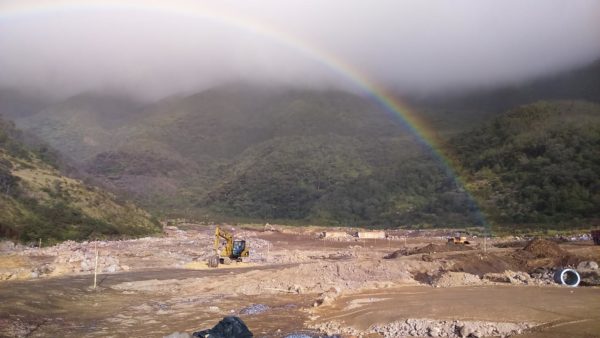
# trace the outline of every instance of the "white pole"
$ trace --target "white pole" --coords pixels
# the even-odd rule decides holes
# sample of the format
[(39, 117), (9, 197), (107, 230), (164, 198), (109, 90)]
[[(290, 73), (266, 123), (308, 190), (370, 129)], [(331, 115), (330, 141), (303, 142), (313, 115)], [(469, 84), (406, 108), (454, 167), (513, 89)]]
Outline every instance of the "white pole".
[(98, 261), (98, 257), (97, 240), (95, 243), (95, 260), (94, 277), (94, 283), (93, 288), (95, 289), (97, 285), (97, 271)]

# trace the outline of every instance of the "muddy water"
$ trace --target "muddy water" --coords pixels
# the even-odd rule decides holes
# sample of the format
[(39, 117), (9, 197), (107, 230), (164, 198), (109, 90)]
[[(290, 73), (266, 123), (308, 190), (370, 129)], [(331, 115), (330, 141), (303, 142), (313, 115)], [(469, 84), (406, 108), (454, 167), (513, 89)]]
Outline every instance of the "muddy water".
[(367, 330), (372, 324), (386, 323), (409, 318), (419, 318), (500, 322), (530, 322), (546, 324), (526, 334), (527, 337), (600, 337), (600, 288), (590, 288), (542, 287), (522, 286), (492, 286), (441, 288), (411, 286), (384, 290), (378, 290), (340, 297), (332, 305), (320, 308), (317, 313), (320, 321), (334, 320), (343, 322), (361, 330)]
[[(227, 269), (196, 271), (176, 269), (166, 269), (106, 275), (98, 275), (99, 287), (95, 290), (90, 288), (92, 280), (90, 276), (81, 276), (25, 281), (5, 282), (0, 284), (0, 337), (8, 336), (55, 337), (159, 337), (176, 331), (189, 332), (212, 327), (226, 315), (238, 315), (240, 310), (252, 304), (264, 304), (269, 307), (264, 313), (249, 315), (240, 315), (257, 336), (276, 336), (301, 329), (308, 315), (301, 309), (310, 305), (315, 296), (287, 295), (258, 297), (232, 297), (226, 294), (187, 295), (179, 297), (174, 293), (148, 292), (134, 292), (114, 290), (110, 286), (131, 281), (192, 278), (211, 276), (223, 279), (223, 283), (227, 283), (227, 277), (234, 273), (242, 273), (249, 269)], [(21, 334), (14, 331), (21, 328)]]

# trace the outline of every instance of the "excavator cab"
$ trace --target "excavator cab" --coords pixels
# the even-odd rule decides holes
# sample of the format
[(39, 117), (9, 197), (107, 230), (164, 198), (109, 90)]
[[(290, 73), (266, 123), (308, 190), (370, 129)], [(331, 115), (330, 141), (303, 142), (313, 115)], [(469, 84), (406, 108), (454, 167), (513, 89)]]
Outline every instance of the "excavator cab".
[(242, 255), (246, 248), (246, 241), (244, 240), (235, 240), (233, 244), (232, 256), (235, 258), (243, 257), (242, 256)]

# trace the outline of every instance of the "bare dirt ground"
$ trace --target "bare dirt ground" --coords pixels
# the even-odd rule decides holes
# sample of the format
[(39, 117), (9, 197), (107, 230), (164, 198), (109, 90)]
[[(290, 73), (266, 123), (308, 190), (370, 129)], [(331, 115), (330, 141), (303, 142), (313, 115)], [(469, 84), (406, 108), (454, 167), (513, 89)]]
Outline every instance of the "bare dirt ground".
[[(182, 223), (179, 227), (166, 227), (164, 237), (122, 241), (68, 242), (52, 247), (32, 248), (0, 243), (0, 337), (161, 337), (174, 332), (192, 332), (211, 327), (226, 315), (239, 315), (257, 337), (284, 337), (292, 333), (377, 337), (415, 336), (468, 337), (522, 335), (529, 337), (597, 337), (600, 330), (600, 292), (597, 265), (585, 262), (600, 261), (600, 246), (593, 246), (591, 241), (561, 242), (506, 239), (486, 240), (470, 238), (470, 246), (447, 245), (445, 238), (451, 231), (390, 231), (388, 239), (360, 239), (353, 237), (351, 229), (335, 229), (343, 235), (330, 239), (319, 238), (322, 228), (276, 226), (272, 232), (259, 227), (226, 227), (238, 238), (247, 240), (251, 253), (248, 262), (208, 268), (204, 262), (213, 254), (214, 227)], [(581, 271), (583, 287), (573, 288), (557, 285), (552, 279), (552, 267), (571, 266)], [(92, 289), (96, 247), (98, 251), (98, 287)]]

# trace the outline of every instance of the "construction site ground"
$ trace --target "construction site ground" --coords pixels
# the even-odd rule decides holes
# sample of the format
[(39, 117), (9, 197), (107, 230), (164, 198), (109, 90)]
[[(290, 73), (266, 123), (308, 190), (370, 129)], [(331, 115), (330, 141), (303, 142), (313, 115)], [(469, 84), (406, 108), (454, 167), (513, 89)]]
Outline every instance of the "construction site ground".
[[(214, 226), (183, 224), (178, 227), (166, 227), (164, 236), (121, 241), (69, 242), (42, 248), (17, 245), (7, 242), (0, 243), (0, 337), (161, 337), (177, 332), (189, 333), (212, 327), (225, 316), (239, 315), (256, 337), (316, 336), (320, 334), (365, 337), (471, 337), (494, 336), (553, 337), (597, 337), (600, 330), (600, 292), (596, 262), (600, 262), (600, 247), (587, 240), (561, 242), (542, 240), (533, 242), (518, 238), (483, 239), (469, 237), (470, 245), (446, 245), (446, 237), (451, 231), (390, 231), (385, 239), (361, 239), (351, 236), (352, 229), (335, 229), (340, 233), (332, 238), (321, 238), (320, 232), (333, 229), (310, 227), (225, 227), (238, 238), (246, 240), (251, 254), (245, 262), (208, 268), (205, 261), (213, 254)], [(552, 269), (558, 266), (582, 267), (582, 287), (559, 286), (552, 279)], [(93, 288), (97, 250), (98, 256), (96, 288)]]

